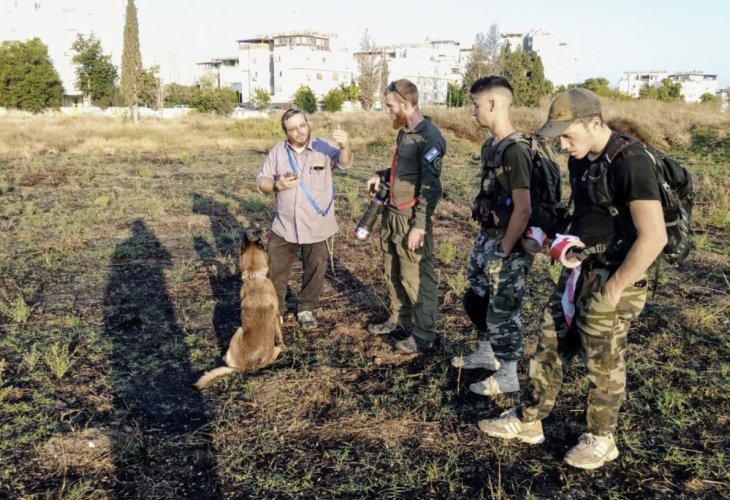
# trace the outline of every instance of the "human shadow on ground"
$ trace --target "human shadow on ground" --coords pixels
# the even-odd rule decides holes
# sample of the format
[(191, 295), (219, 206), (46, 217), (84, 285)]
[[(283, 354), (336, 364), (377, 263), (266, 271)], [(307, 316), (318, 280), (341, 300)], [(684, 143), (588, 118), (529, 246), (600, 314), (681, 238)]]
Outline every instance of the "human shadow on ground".
[(240, 290), (242, 283), (238, 266), (232, 271), (219, 259), (227, 257), (237, 262), (241, 242), (245, 229), (230, 212), (224, 204), (203, 195), (192, 193), (193, 213), (209, 217), (211, 230), (215, 244), (215, 249), (201, 236), (194, 236), (193, 245), (200, 260), (207, 264), (207, 273), (210, 286), (215, 302), (213, 314), (213, 325), (221, 357), (225, 354), (230, 340), (240, 324)]
[(115, 247), (103, 305), (105, 338), (111, 345), (110, 358), (111, 372), (109, 377), (115, 413), (120, 429), (114, 445), (116, 472), (115, 496), (129, 498), (220, 498), (219, 487), (213, 460), (208, 411), (200, 393), (191, 386), (194, 382), (183, 332), (178, 325), (173, 304), (167, 290), (163, 269), (171, 267), (171, 256), (141, 219), (131, 222), (130, 237)]

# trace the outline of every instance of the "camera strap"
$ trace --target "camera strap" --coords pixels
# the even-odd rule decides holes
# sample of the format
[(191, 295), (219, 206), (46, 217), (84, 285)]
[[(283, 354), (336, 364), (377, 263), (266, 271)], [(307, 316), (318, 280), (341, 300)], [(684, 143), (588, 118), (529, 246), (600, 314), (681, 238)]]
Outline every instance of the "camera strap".
[(311, 192), (301, 178), (299, 174), (297, 166), (290, 149), (286, 148), (287, 153), (290, 166), (295, 175), (300, 179), (300, 186), (305, 195), (318, 215), (327, 216), (333, 205), (335, 197), (335, 187), (333, 182), (332, 191), (332, 196), (329, 204), (325, 210), (321, 209), (315, 200)]

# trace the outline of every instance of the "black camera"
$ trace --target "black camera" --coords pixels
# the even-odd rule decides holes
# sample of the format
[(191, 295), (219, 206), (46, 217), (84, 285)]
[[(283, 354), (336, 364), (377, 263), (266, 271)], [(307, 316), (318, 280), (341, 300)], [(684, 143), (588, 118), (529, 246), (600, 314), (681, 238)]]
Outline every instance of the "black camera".
[(369, 239), (371, 235), (373, 227), (377, 218), (383, 211), (389, 192), (389, 184), (381, 178), (378, 190), (366, 208), (359, 222), (354, 229), (354, 235), (358, 240), (365, 241)]

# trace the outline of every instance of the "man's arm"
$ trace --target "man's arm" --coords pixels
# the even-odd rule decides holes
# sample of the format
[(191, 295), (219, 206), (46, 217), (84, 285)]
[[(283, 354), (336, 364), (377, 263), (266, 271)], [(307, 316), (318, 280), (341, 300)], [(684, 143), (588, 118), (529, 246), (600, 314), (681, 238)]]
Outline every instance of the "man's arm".
[(667, 243), (667, 237), (661, 202), (657, 200), (635, 200), (628, 203), (632, 219), (637, 231), (637, 239), (631, 247), (626, 257), (620, 266), (607, 282), (604, 288), (604, 296), (609, 303), (615, 307), (618, 303), (621, 295), (625, 288), (633, 283), (643, 275), (655, 260)]
[(333, 132), (333, 138), (340, 148), (339, 155), (337, 162), (337, 166), (340, 168), (346, 168), (351, 167), (353, 156), (348, 134), (338, 126)]
[(501, 247), (505, 254), (509, 255), (512, 251), (524, 232), (531, 216), (531, 207), (530, 190), (525, 187), (512, 190), (511, 194), (513, 205), (513, 211), (510, 217), (509, 223), (501, 242)]

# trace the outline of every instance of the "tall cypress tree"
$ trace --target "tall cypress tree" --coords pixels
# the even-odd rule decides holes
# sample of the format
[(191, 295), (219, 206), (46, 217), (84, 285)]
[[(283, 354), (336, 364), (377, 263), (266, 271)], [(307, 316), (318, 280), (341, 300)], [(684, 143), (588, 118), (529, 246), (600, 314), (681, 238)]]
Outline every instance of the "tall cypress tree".
[(138, 121), (138, 110), (137, 110), (140, 88), (140, 83), (142, 71), (142, 64), (139, 41), (139, 33), (137, 15), (137, 10), (133, 0), (127, 0), (126, 17), (124, 29), (124, 41), (122, 58), (121, 87), (121, 94), (126, 105), (129, 106), (134, 122)]

